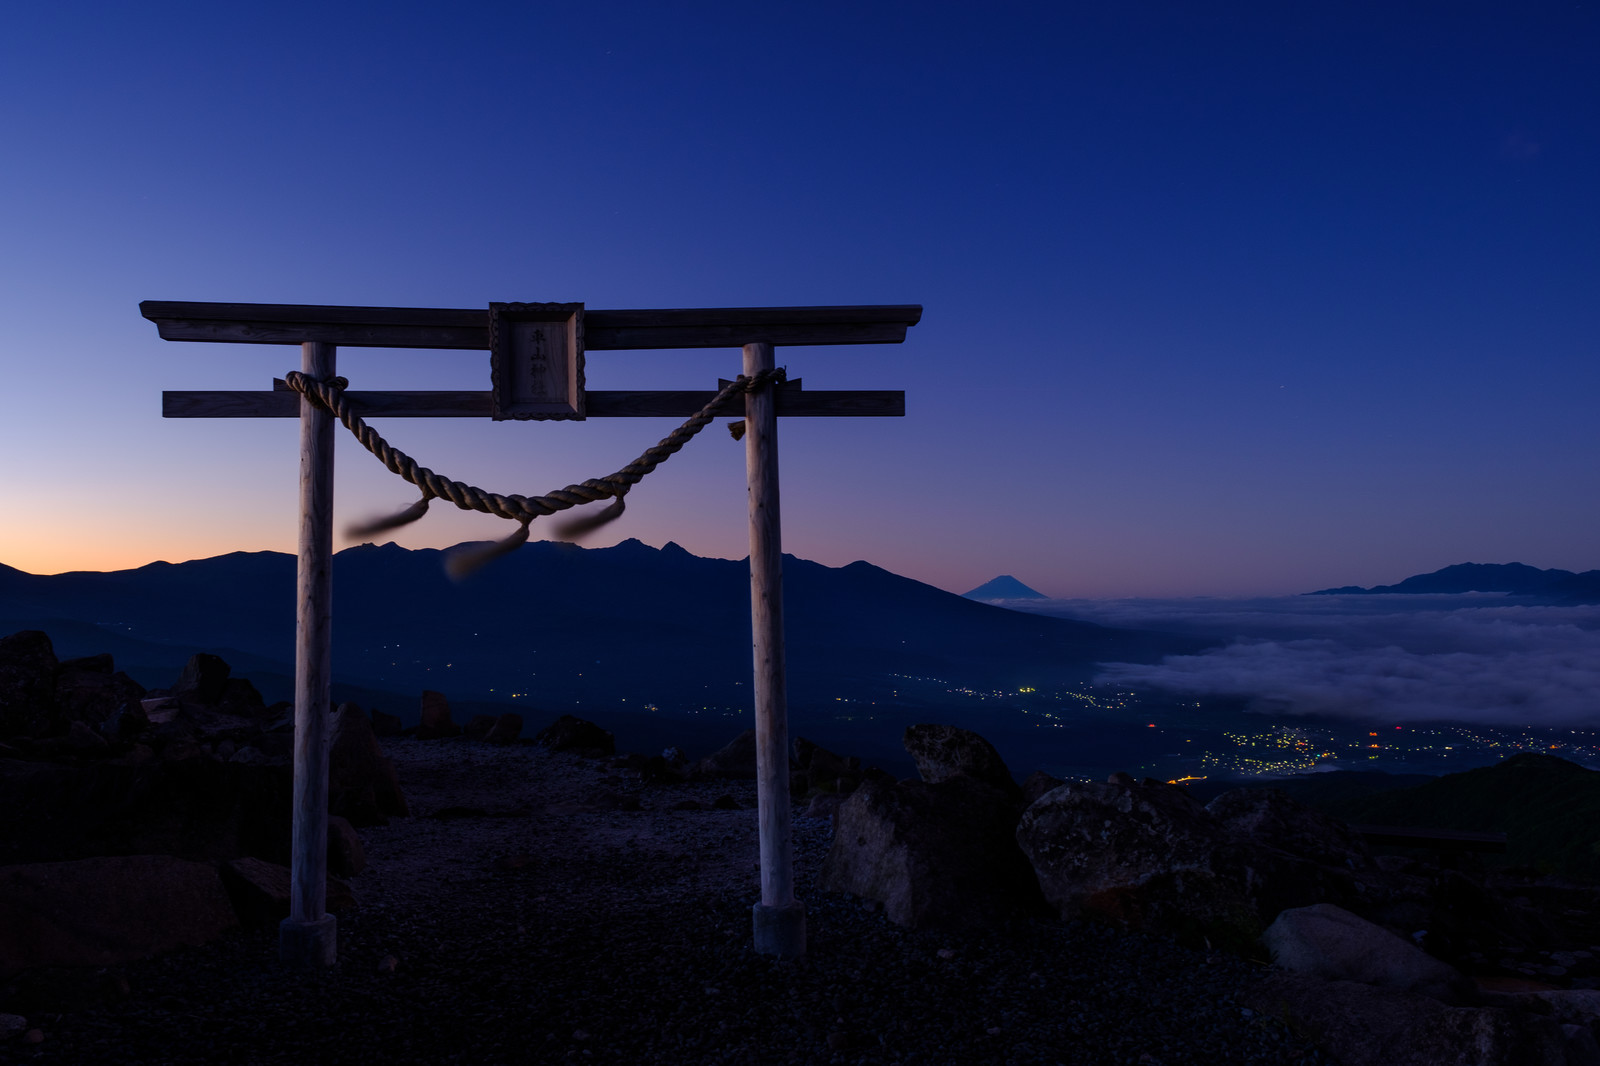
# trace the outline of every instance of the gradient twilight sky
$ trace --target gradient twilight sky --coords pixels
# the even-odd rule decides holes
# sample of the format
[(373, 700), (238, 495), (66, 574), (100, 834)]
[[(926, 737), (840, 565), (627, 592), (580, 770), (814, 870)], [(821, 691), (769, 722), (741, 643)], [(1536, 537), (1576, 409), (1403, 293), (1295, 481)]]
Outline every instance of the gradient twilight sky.
[[(583, 301), (591, 308), (922, 302), (926, 312), (903, 346), (779, 349), (779, 361), (814, 388), (905, 388), (907, 419), (788, 419), (782, 427), (785, 550), (836, 566), (860, 558), (958, 592), (1005, 571), (1055, 597), (1265, 595), (1388, 581), (1462, 561), (1600, 568), (1600, 9), (1593, 3), (1193, 4), (361, 4), (59, 3), (9, 6), (0, 38), (0, 443), (8, 468), (0, 562), (38, 573), (294, 547), (297, 431), (293, 420), (162, 420), (161, 389), (263, 388), (300, 360), (296, 348), (164, 343), (136, 309), (140, 299), (480, 307), (492, 300)], [(380, 421), (378, 428), (433, 469), (499, 491), (533, 494), (616, 469), (675, 425), (671, 419), (503, 425), (452, 419)], [(589, 544), (634, 537), (735, 559), (746, 554), (742, 448), (711, 430), (631, 494), (628, 515)], [(344, 349), (339, 366), (357, 388), (488, 388), (488, 353)], [(593, 388), (709, 388), (740, 365), (732, 351), (593, 353), (587, 368)], [(407, 504), (415, 493), (342, 436), (337, 476), (340, 523)], [(396, 539), (415, 547), (506, 535), (509, 523), (440, 508)]]

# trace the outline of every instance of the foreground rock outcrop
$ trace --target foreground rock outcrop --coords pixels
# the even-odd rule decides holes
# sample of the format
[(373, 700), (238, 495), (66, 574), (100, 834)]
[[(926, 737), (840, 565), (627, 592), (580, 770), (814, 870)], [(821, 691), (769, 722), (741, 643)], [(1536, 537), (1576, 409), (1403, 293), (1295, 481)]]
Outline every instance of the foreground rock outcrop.
[(100, 966), (136, 959), (184, 945), (200, 945), (239, 923), (216, 865), (163, 855), (135, 855), (84, 859), (70, 862), (0, 866), (0, 981), (37, 965)]

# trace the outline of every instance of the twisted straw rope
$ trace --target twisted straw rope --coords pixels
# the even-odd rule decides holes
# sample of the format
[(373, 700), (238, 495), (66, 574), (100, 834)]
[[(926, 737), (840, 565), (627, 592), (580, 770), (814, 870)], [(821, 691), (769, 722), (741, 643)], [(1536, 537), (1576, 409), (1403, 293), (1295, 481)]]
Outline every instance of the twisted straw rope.
[(295, 370), (285, 375), (285, 384), (337, 416), (363, 446), (391, 471), (422, 490), (425, 499), (444, 498), (463, 510), (474, 510), (523, 523), (580, 505), (606, 499), (618, 499), (682, 447), (714, 419), (716, 409), (733, 396), (785, 380), (784, 368), (759, 371), (753, 378), (741, 375), (720, 390), (707, 404), (666, 437), (623, 468), (611, 474), (554, 490), (541, 496), (499, 495), (435, 473), (392, 445), (354, 412), (344, 392), (347, 382), (341, 378), (321, 382)]
[(391, 445), (354, 412), (344, 392), (349, 382), (340, 376), (321, 381), (294, 370), (284, 375), (287, 386), (339, 418), (363, 446), (389, 469), (423, 491), (421, 500), (396, 515), (352, 529), (353, 536), (373, 533), (411, 523), (425, 515), (431, 498), (447, 499), (463, 510), (474, 510), (519, 522), (519, 529), (505, 540), (485, 548), (457, 552), (446, 564), (451, 574), (459, 578), (526, 542), (533, 519), (606, 498), (615, 502), (593, 517), (571, 521), (557, 530), (557, 536), (575, 536), (609, 522), (622, 514), (626, 493), (709, 424), (717, 408), (734, 395), (785, 381), (784, 368), (759, 371), (754, 377), (738, 376), (684, 423), (628, 465), (608, 476), (569, 485), (541, 496), (499, 495), (435, 473)]

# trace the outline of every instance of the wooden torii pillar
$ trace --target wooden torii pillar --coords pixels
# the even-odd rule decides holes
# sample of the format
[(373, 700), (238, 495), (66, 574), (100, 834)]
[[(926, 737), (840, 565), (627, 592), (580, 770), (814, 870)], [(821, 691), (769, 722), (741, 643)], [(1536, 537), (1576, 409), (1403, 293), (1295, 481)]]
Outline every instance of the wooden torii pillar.
[[(922, 314), (920, 305), (586, 311), (581, 304), (491, 305), (491, 310), (208, 303), (145, 301), (139, 307), (165, 340), (300, 345), (303, 374), (318, 381), (334, 377), (337, 346), (493, 350), (497, 377), (495, 391), (445, 392), (348, 391), (346, 396), (361, 417), (688, 417), (714, 399), (713, 391), (606, 392), (582, 389), (583, 351), (741, 347), (746, 377), (774, 367), (776, 346), (900, 343)], [(308, 399), (275, 382), (274, 391), (168, 391), (163, 394), (163, 417), (300, 417), (301, 455), (295, 702), (294, 789), (291, 912), (280, 928), (280, 958), (293, 964), (332, 965), (337, 957), (336, 920), (325, 912), (330, 664), (334, 418)], [(753, 907), (754, 947), (763, 954), (797, 958), (806, 947), (805, 906), (794, 896), (790, 826), (789, 758), (782, 611), (781, 544), (776, 422), (779, 416), (902, 416), (903, 391), (802, 391), (799, 379), (743, 395), (748, 486), (761, 901)], [(580, 355), (563, 413), (504, 413), (511, 391), (500, 384), (502, 308), (563, 309), (577, 325), (566, 333)]]

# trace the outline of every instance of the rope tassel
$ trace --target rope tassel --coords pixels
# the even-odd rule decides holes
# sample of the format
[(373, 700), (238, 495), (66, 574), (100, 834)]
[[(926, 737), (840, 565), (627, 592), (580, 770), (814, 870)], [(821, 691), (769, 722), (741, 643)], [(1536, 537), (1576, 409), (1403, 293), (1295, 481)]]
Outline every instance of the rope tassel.
[(575, 541), (620, 517), (625, 509), (625, 497), (619, 494), (607, 507), (593, 514), (581, 515), (567, 520), (556, 525), (554, 532), (556, 538), (565, 541)]
[(450, 553), (445, 563), (448, 574), (456, 580), (461, 580), (495, 559), (521, 547), (529, 539), (529, 521), (523, 521), (512, 535), (503, 540), (480, 547), (462, 547)]
[(364, 524), (357, 524), (347, 527), (346, 535), (350, 537), (362, 537), (400, 527), (419, 520), (426, 514), (432, 495), (425, 492), (421, 499), (407, 508), (391, 516), (374, 520)]

